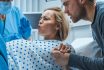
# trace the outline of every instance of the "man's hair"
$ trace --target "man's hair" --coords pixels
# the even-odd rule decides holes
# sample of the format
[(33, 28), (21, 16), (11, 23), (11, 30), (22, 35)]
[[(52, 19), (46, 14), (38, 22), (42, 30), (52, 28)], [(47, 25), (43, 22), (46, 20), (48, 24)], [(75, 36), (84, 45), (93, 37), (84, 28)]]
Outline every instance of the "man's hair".
[(95, 0), (88, 0), (89, 2), (94, 3)]
[(95, 0), (88, 0), (88, 2), (90, 5), (94, 5), (95, 4)]

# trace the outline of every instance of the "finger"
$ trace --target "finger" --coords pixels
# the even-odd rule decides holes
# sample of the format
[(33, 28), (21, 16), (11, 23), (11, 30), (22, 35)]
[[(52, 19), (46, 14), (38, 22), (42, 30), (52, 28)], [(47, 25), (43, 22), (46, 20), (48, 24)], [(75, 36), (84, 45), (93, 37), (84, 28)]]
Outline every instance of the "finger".
[(60, 52), (65, 53), (65, 49), (67, 47), (64, 45), (62, 45), (62, 47), (60, 51)]
[(70, 53), (71, 51), (72, 50), (69, 49), (65, 50), (65, 53)]
[(70, 51), (71, 53), (71, 48), (70, 47), (66, 47), (65, 50), (65, 52), (69, 53)]
[(65, 53), (67, 53), (68, 52), (68, 48), (66, 46), (64, 52)]
[(70, 49), (70, 47), (68, 46), (65, 48)]
[(60, 51), (62, 49), (63, 43), (61, 43), (59, 49)]
[(51, 50), (60, 50), (58, 48), (54, 48)]
[(60, 54), (60, 51), (54, 51), (53, 50), (52, 55), (54, 58), (58, 58)]
[(70, 53), (71, 52), (71, 48), (72, 46), (68, 44), (66, 44), (67, 48), (67, 52)]
[(58, 48), (53, 48), (51, 54), (51, 55), (56, 54), (54, 53), (59, 51)]
[(53, 55), (60, 55), (60, 51), (55, 51), (54, 50)]
[(62, 53), (64, 51), (65, 47), (63, 44), (60, 50)]

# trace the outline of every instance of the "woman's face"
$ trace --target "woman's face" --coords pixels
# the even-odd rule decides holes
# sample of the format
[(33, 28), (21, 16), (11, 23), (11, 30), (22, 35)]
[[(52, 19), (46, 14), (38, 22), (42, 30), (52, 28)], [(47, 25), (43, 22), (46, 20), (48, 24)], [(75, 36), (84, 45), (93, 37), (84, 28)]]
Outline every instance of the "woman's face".
[(56, 12), (51, 10), (46, 10), (42, 15), (39, 22), (39, 26), (38, 24), (39, 28), (38, 29), (40, 34), (47, 38), (54, 38), (56, 35), (58, 29), (57, 25), (54, 14)]

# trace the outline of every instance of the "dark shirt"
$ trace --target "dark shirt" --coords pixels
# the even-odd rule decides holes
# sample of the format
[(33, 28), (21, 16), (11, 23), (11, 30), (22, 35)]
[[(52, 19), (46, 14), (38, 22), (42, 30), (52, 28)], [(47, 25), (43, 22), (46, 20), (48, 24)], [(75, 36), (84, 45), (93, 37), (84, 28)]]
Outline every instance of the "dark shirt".
[(75, 67), (83, 70), (104, 70), (104, 3), (102, 2), (98, 2), (96, 6), (95, 17), (94, 15), (94, 20), (91, 25), (93, 37), (96, 41), (98, 45), (101, 50), (100, 56), (102, 57), (94, 58), (82, 56), (77, 55), (73, 53), (74, 54), (70, 54), (69, 61), (69, 66)]

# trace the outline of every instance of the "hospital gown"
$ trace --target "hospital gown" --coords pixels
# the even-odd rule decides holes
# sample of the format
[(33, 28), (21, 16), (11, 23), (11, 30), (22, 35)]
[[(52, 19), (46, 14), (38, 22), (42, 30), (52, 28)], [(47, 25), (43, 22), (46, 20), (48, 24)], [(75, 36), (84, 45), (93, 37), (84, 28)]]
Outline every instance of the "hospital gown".
[(7, 15), (6, 13), (6, 17), (5, 21), (1, 19), (0, 20), (0, 33), (3, 37), (6, 42), (13, 40), (22, 38), (27, 39), (30, 37), (31, 33), (31, 27), (29, 22), (24, 15), (20, 12), (18, 8), (13, 6), (11, 9), (11, 10)]
[(28, 41), (21, 39), (19, 40), (15, 40), (7, 43), (6, 46), (7, 44), (7, 48), (8, 60), (9, 70), (61, 70), (61, 67), (56, 64), (53, 59), (51, 55), (51, 52), (53, 47), (57, 47), (59, 46), (61, 42), (57, 40), (51, 40), (37, 41), (39, 40), (35, 41), (31, 42), (33, 41)]

